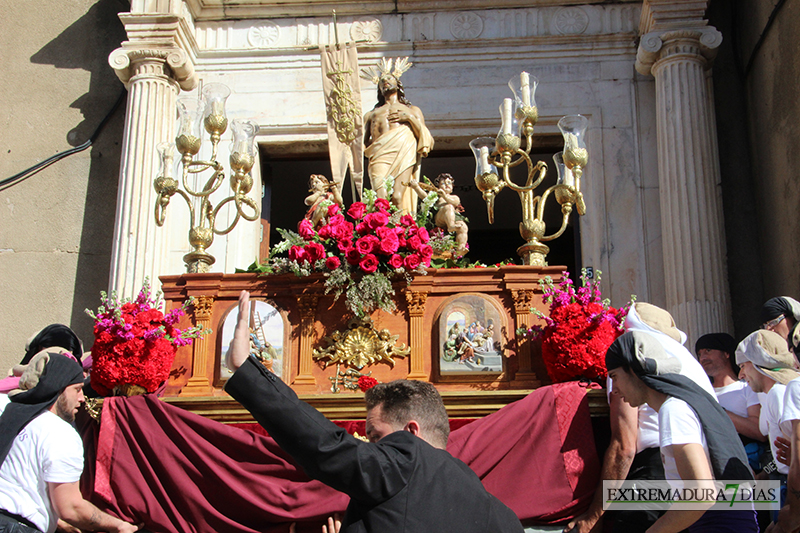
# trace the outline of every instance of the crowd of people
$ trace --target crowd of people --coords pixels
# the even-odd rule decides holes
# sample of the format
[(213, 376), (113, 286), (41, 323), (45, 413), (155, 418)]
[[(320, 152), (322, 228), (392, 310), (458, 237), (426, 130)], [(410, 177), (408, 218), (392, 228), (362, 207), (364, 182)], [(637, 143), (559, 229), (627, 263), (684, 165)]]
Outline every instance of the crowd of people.
[(757, 531), (779, 532), (800, 530), (800, 404), (800, 325), (800, 303), (789, 297), (773, 297), (762, 308), (762, 327), (738, 343), (727, 333), (709, 333), (696, 340), (694, 357), (683, 345), (686, 339), (668, 312), (646, 303), (635, 303), (625, 319), (625, 333), (614, 342), (606, 355), (611, 428), (611, 439), (602, 464), (602, 480), (772, 480), (780, 483), (781, 512), (701, 510), (660, 512), (652, 509), (604, 512), (602, 483), (589, 509), (566, 525), (564, 532), (585, 533), (598, 530), (604, 519), (608, 530), (623, 532), (646, 531), (734, 532)]
[[(624, 332), (606, 352), (611, 439), (602, 466), (602, 480), (692, 480), (701, 481), (769, 479), (780, 483), (782, 510), (758, 518), (755, 510), (657, 510), (604, 511), (602, 483), (589, 509), (564, 525), (564, 532), (616, 531), (629, 532), (792, 532), (800, 530), (800, 305), (789, 297), (778, 297), (763, 304), (763, 326), (737, 343), (728, 333), (709, 333), (696, 340), (694, 356), (684, 346), (686, 338), (667, 311), (643, 302), (634, 303), (625, 319)], [(249, 293), (240, 294), (238, 322), (226, 363), (234, 373), (225, 390), (242, 404), (309, 476), (351, 496), (343, 521), (330, 519), (323, 532), (401, 531), (518, 532), (524, 530), (512, 510), (486, 491), (478, 477), (463, 463), (445, 451), (450, 427), (442, 399), (431, 383), (402, 380), (378, 385), (365, 394), (367, 443), (348, 434), (296, 396), (292, 390), (250, 354)], [(89, 362), (76, 335), (66, 326), (55, 324), (46, 328), (30, 340), (21, 361), (0, 384), (0, 532), (107, 531), (128, 533), (142, 528), (101, 511), (81, 495), (78, 483), (84, 467), (83, 443), (74, 426), (74, 417), (83, 402)]]

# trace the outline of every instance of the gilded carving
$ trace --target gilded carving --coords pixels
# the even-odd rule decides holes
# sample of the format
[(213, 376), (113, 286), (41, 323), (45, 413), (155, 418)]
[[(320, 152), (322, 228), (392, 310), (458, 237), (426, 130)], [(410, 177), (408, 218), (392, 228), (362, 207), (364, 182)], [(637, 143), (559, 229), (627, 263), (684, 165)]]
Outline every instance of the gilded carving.
[(530, 289), (512, 289), (511, 292), (516, 314), (530, 314), (533, 304), (534, 294), (534, 290)]
[(422, 292), (406, 291), (405, 294), (408, 305), (409, 313), (410, 316), (422, 316), (424, 313), (426, 302), (428, 294)]
[(204, 296), (193, 298), (193, 311), (196, 322), (203, 321), (209, 321), (212, 317), (212, 309), (214, 301), (214, 297)]
[(395, 362), (393, 357), (405, 357), (409, 355), (411, 350), (405, 344), (395, 345), (399, 335), (392, 335), (388, 329), (377, 330), (369, 317), (362, 318), (354, 317), (347, 324), (347, 328), (344, 332), (336, 330), (331, 336), (323, 338), (322, 342), (326, 347), (313, 349), (313, 359), (324, 361), (325, 365), (336, 363), (354, 367), (360, 370), (365, 366), (381, 362), (385, 362), (394, 368)]
[(300, 296), (298, 300), (299, 308), (302, 319), (315, 319), (317, 308), (319, 298), (319, 294), (315, 293), (307, 293)]

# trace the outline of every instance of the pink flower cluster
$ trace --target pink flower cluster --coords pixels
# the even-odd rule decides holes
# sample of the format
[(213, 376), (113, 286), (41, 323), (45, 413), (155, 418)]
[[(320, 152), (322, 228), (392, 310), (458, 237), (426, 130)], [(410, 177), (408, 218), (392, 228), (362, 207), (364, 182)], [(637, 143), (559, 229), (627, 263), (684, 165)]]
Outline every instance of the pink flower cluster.
[(335, 270), (345, 263), (367, 274), (373, 273), (378, 270), (395, 271), (401, 268), (412, 270), (420, 266), (429, 266), (434, 251), (428, 243), (430, 239), (427, 229), (418, 227), (413, 218), (408, 215), (401, 216), (396, 224), (397, 216), (396, 210), (386, 199), (376, 199), (372, 207), (362, 202), (354, 202), (344, 215), (337, 204), (328, 207), (328, 222), (316, 230), (309, 219), (305, 219), (298, 224), (298, 233), (307, 242), (303, 246), (295, 245), (288, 250), (289, 259), (301, 263), (309, 263), (313, 266), (320, 260), (324, 260), (327, 270)]

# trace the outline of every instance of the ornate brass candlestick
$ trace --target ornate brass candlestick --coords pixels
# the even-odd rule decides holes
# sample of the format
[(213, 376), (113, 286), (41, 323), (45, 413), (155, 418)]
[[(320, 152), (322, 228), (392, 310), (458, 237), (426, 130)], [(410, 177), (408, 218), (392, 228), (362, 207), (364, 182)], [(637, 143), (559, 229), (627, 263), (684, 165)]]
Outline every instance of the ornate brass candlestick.
[[(249, 173), (255, 162), (256, 153), (254, 140), (259, 127), (255, 122), (232, 120), (232, 126), (234, 139), (229, 160), (232, 172), (230, 183), (233, 194), (223, 200), (215, 207), (211, 203), (209, 196), (219, 189), (226, 177), (224, 166), (217, 161), (217, 150), (222, 134), (227, 130), (228, 120), (225, 113), (225, 102), (231, 91), (223, 84), (209, 84), (202, 90), (206, 105), (194, 98), (183, 98), (178, 101), (180, 129), (174, 143), (163, 143), (158, 147), (162, 161), (162, 169), (153, 184), (158, 195), (155, 206), (155, 218), (158, 226), (163, 226), (166, 210), (172, 196), (177, 194), (184, 198), (189, 208), (190, 218), (189, 243), (194, 249), (183, 257), (189, 273), (207, 272), (216, 259), (206, 251), (213, 241), (214, 234), (221, 235), (229, 233), (236, 225), (240, 217), (252, 222), (260, 217), (260, 207), (247, 195), (253, 187), (253, 178)], [(236, 216), (227, 228), (220, 230), (216, 227), (217, 216), (221, 208), (232, 201), (236, 207)], [(210, 160), (194, 160), (201, 147), (201, 122), (209, 134), (212, 145), (212, 154)], [(194, 190), (189, 183), (189, 177), (210, 169), (214, 171), (201, 190)], [(176, 147), (181, 156), (183, 191), (172, 176), (173, 156)], [(253, 210), (249, 216), (244, 210), (245, 205)]]
[[(494, 223), (494, 207), (495, 197), (503, 188), (508, 187), (518, 193), (522, 204), (522, 220), (519, 231), (526, 243), (517, 249), (525, 265), (544, 266), (549, 247), (543, 243), (559, 237), (565, 230), (574, 204), (580, 216), (585, 214), (585, 205), (580, 188), (580, 181), (589, 157), (583, 137), (589, 120), (580, 115), (571, 115), (563, 117), (558, 124), (565, 141), (564, 150), (555, 155), (559, 177), (556, 185), (549, 187), (538, 197), (534, 192), (546, 176), (547, 164), (541, 161), (534, 164), (529, 156), (532, 145), (532, 135), (538, 116), (534, 95), (538, 80), (524, 71), (518, 78), (513, 78), (508, 82), (515, 96), (514, 101), (506, 98), (501, 106), (502, 128), (495, 139), (484, 137), (473, 140), (470, 144), (476, 159), (475, 183), (487, 204), (489, 223)], [(544, 208), (551, 194), (556, 198), (563, 215), (560, 229), (551, 235), (545, 235)], [(510, 169), (525, 162), (528, 171), (525, 185), (519, 185), (511, 180)], [(521, 148), (523, 136), (525, 140), (525, 147)], [(498, 171), (502, 169), (502, 179)]]

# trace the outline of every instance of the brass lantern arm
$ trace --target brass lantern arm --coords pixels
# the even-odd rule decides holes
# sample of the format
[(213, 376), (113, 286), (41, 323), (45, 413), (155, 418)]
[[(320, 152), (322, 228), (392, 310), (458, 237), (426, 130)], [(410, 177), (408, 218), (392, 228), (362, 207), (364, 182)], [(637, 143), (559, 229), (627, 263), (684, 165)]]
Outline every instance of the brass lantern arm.
[[(165, 221), (166, 211), (167, 206), (170, 200), (171, 194), (166, 195), (162, 192), (159, 192), (155, 204), (155, 217), (157, 226), (162, 227)], [(172, 194), (177, 194), (184, 198), (190, 211), (190, 220), (194, 221), (194, 209), (190, 199), (184, 191), (178, 189)]]
[[(217, 161), (209, 162), (202, 161), (194, 162), (194, 161), (184, 165), (183, 177), (182, 182), (184, 188), (189, 195), (197, 197), (207, 197), (218, 189), (224, 181), (225, 175), (224, 168)], [(191, 188), (188, 182), (189, 175), (198, 173), (208, 169), (212, 167), (215, 171), (205, 184), (201, 191), (196, 191)]]

